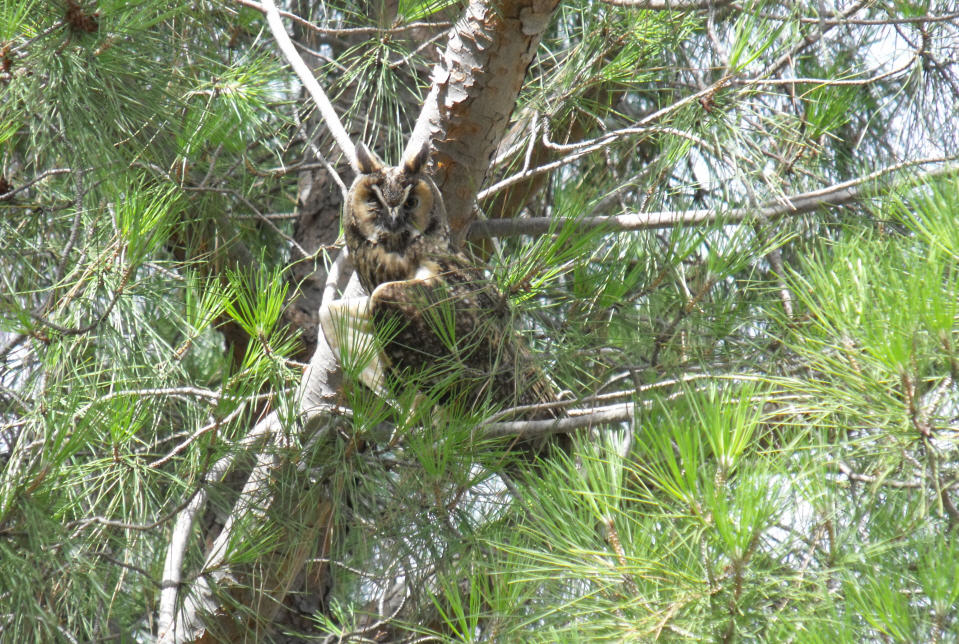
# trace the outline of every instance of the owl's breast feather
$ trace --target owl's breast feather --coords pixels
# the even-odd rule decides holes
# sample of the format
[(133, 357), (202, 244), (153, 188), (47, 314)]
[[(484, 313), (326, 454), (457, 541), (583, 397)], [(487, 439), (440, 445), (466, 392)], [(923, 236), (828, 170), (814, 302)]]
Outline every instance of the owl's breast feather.
[(364, 245), (350, 251), (354, 253), (354, 265), (360, 276), (361, 282), (369, 293), (378, 286), (383, 283), (410, 279), (415, 272), (419, 262), (415, 254), (408, 252), (393, 252), (382, 247), (374, 245)]

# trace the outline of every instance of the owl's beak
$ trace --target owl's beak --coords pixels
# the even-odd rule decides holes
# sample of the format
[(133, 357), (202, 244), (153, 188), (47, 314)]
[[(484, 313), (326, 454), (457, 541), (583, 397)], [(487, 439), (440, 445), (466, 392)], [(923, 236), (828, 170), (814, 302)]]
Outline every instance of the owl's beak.
[(388, 229), (392, 232), (396, 232), (401, 227), (403, 222), (401, 218), (400, 207), (391, 207), (387, 209), (389, 215), (387, 225)]
[(402, 210), (401, 205), (394, 208), (388, 207), (386, 209), (386, 216), (383, 225), (389, 232), (394, 233), (404, 226)]

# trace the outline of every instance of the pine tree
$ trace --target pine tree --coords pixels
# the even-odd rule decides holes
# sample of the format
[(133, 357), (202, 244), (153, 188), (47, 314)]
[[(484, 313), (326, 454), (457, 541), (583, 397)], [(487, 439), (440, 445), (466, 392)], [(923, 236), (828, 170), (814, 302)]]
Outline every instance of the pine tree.
[[(959, 270), (958, 15), (950, 2), (804, 3), (613, 0), (326, 3), (218, 2), (0, 1), (0, 642), (158, 641), (957, 641), (959, 637), (959, 431)], [(538, 362), (562, 391), (563, 419), (532, 422), (509, 410), (435, 410), (412, 386), (385, 399), (366, 389), (328, 347), (316, 321), (331, 299), (355, 292), (337, 223), (357, 141), (391, 161), (424, 140), (432, 142), (435, 173), (456, 235), (506, 295)], [(512, 447), (517, 438), (563, 433), (573, 449), (546, 453), (535, 463)], [(302, 55), (316, 87), (289, 67)], [(299, 54), (281, 45), (288, 29)]]

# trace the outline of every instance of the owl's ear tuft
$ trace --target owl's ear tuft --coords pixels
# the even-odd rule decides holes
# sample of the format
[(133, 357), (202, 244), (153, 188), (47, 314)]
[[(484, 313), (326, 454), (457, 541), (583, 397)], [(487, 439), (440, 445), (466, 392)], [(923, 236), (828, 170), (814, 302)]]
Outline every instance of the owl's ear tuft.
[(425, 141), (417, 153), (406, 158), (403, 165), (406, 173), (411, 175), (419, 173), (426, 165), (429, 159), (430, 145), (428, 141)]
[(359, 172), (366, 174), (372, 173), (381, 170), (384, 166), (383, 162), (361, 142), (356, 144), (355, 151)]

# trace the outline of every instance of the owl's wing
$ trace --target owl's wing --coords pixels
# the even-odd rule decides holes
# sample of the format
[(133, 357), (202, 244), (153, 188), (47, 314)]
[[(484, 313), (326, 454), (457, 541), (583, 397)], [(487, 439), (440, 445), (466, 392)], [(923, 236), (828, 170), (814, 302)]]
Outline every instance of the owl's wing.
[(369, 298), (369, 314), (382, 342), (387, 368), (394, 366), (401, 370), (421, 364), (433, 363), (444, 356), (453, 354), (456, 348), (458, 333), (467, 321), (459, 299), (450, 290), (441, 266), (432, 260), (424, 260), (411, 279), (385, 282), (376, 287)]
[[(459, 381), (461, 394), (467, 392), (478, 401), (488, 395), (505, 406), (526, 405), (555, 401), (557, 389), (536, 363), (525, 344), (511, 329), (498, 292), (477, 272), (447, 258), (423, 261), (413, 279), (385, 282), (377, 286), (369, 297), (349, 298), (333, 302), (320, 322), (329, 344), (338, 354), (345, 370), (357, 375), (361, 382), (388, 401), (392, 399), (387, 390), (387, 372), (397, 376), (407, 369), (425, 367), (433, 370), (425, 382)], [(523, 418), (560, 417), (562, 410), (548, 409), (519, 415)]]
[(385, 379), (384, 371), (388, 366), (389, 362), (378, 342), (374, 332), (371, 310), (371, 297), (363, 296), (343, 299), (331, 302), (329, 307), (320, 311), (320, 322), (325, 338), (347, 372), (357, 374), (359, 380), (378, 395), (386, 398)]
[(383, 283), (369, 296), (352, 297), (334, 301), (326, 308), (320, 311), (320, 325), (328, 344), (340, 360), (341, 364), (347, 372), (355, 374), (362, 383), (384, 399), (389, 399), (385, 384), (385, 373), (391, 363), (374, 331), (373, 313), (375, 302), (380, 301), (384, 293), (409, 292), (413, 287), (425, 285), (438, 275), (439, 267), (435, 263), (426, 261), (417, 272), (415, 278), (408, 280)]
[[(555, 388), (539, 368), (521, 337), (515, 332), (505, 299), (483, 274), (456, 256), (437, 256), (421, 265), (414, 279), (384, 283), (377, 287), (371, 297), (370, 307), (392, 372), (400, 373), (407, 369), (419, 370), (427, 385), (445, 384), (453, 386), (456, 396), (472, 405), (489, 399), (507, 407), (556, 401)], [(556, 416), (555, 410), (545, 410), (545, 417)], [(383, 335), (384, 326), (392, 322), (394, 326)], [(542, 409), (533, 416), (544, 416)]]

